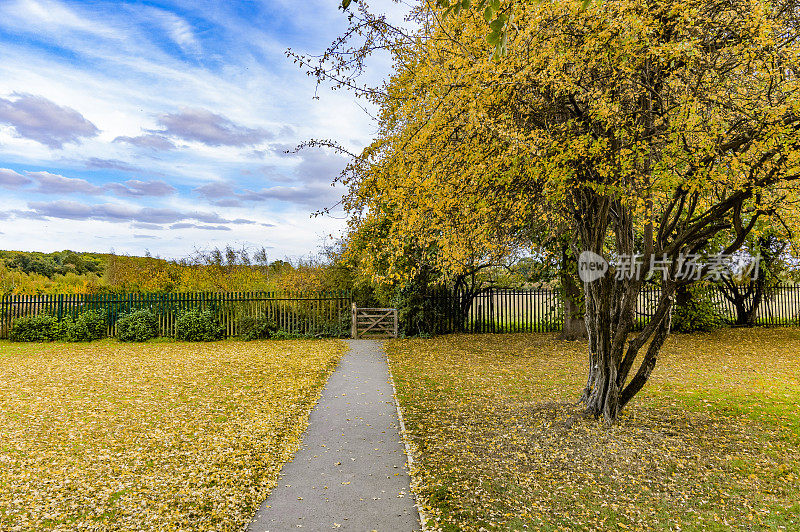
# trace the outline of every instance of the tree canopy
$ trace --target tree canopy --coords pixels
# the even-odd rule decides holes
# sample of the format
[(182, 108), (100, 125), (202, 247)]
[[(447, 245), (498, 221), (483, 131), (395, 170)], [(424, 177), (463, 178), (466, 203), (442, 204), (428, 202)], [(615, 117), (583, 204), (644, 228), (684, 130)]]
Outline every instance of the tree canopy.
[[(521, 246), (536, 247), (565, 234), (573, 239), (576, 251), (591, 251), (611, 261), (610, 274), (584, 286), (591, 364), (583, 397), (588, 411), (612, 420), (648, 379), (670, 327), (670, 310), (677, 287), (692, 280), (680, 277), (686, 255), (702, 254), (722, 240), (724, 254), (736, 252), (762, 220), (782, 227), (793, 237), (798, 223), (798, 144), (800, 140), (798, 6), (794, 1), (607, 0), (593, 3), (558, 1), (501, 3), (490, 18), (466, 1), (457, 10), (422, 1), (410, 16), (415, 29), (405, 32), (390, 28), (362, 7), (353, 23), (370, 29), (368, 47), (391, 49), (395, 72), (382, 88), (363, 93), (379, 107), (379, 134), (351, 168), (349, 206), (357, 229), (383, 224), (378, 249), (395, 275), (403, 275), (404, 251), (410, 243), (428, 250), (443, 272), (459, 272), (471, 252), (502, 255)], [(634, 313), (643, 283), (656, 262), (663, 264), (662, 295), (647, 326), (634, 335)], [(486, 27), (507, 12), (502, 24), (503, 54), (492, 53)], [(329, 58), (356, 57), (364, 48), (344, 48), (345, 37), (320, 64), (317, 72), (331, 72)], [(637, 275), (622, 275), (626, 257), (638, 257)]]

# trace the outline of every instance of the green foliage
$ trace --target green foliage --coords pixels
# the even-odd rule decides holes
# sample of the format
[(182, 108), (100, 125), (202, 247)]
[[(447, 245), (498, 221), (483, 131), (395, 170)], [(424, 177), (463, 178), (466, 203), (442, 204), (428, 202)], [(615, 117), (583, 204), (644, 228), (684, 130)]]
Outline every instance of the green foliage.
[(16, 342), (44, 342), (56, 340), (59, 335), (59, 322), (53, 315), (38, 315), (18, 318), (14, 320), (10, 334), (10, 340)]
[(90, 341), (100, 339), (106, 336), (107, 323), (104, 313), (95, 310), (91, 310), (82, 313), (75, 319), (69, 316), (63, 319), (59, 324), (59, 331), (58, 338), (70, 342), (77, 342)]
[(117, 322), (117, 337), (120, 341), (127, 342), (142, 342), (158, 336), (158, 320), (151, 310), (137, 310), (121, 316)]
[(241, 337), (245, 340), (249, 340), (267, 339), (271, 338), (278, 329), (274, 321), (266, 316), (247, 316), (240, 320)]
[(14, 320), (10, 336), (11, 341), (24, 342), (38, 342), (60, 340), (71, 342), (78, 342), (89, 341), (104, 338), (106, 334), (107, 322), (104, 314), (99, 311), (90, 310), (82, 313), (76, 319), (66, 315), (60, 322), (53, 314), (45, 314), (18, 318)]
[(219, 321), (213, 313), (207, 310), (192, 309), (184, 312), (180, 315), (176, 321), (175, 328), (175, 338), (179, 340), (188, 341), (210, 341), (219, 340), (224, 337), (224, 330)]
[(22, 272), (26, 274), (38, 274), (51, 279), (57, 275), (64, 275), (71, 273), (82, 275), (101, 272), (103, 268), (103, 262), (99, 255), (88, 253), (78, 253), (68, 250), (51, 253), (29, 252), (0, 252), (0, 259), (5, 261), (8, 267)]
[(330, 322), (317, 326), (312, 336), (318, 338), (335, 338), (350, 337), (351, 331), (350, 327), (351, 325), (350, 317), (348, 315), (337, 322)]
[(90, 341), (88, 328), (85, 323), (79, 321), (74, 319), (70, 316), (65, 316), (58, 324), (58, 339), (68, 342), (77, 342)]
[(291, 332), (283, 330), (278, 330), (272, 335), (271, 339), (276, 340), (282, 340), (301, 339), (308, 337), (300, 333), (295, 332)]
[(672, 316), (672, 330), (685, 333), (691, 332), (710, 331), (724, 326), (723, 316), (711, 298), (710, 288), (702, 284), (696, 284), (689, 287), (683, 295), (679, 294)]
[(90, 340), (106, 338), (107, 330), (107, 319), (105, 313), (97, 310), (93, 311), (86, 311), (79, 316), (78, 320), (84, 322), (88, 331)]
[(447, 318), (447, 309), (438, 304), (446, 299), (433, 298), (429, 297), (436, 289), (427, 286), (426, 279), (419, 277), (407, 285), (397, 290), (394, 300), (394, 305), (398, 312), (398, 319), (402, 334), (407, 337), (426, 337), (439, 333), (442, 324)]

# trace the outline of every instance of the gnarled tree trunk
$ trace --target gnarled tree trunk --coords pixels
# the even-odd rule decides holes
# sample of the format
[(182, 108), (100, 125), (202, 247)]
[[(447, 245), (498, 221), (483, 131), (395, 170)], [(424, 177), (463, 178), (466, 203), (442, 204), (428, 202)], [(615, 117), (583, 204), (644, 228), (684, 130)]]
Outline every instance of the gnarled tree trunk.
[[(609, 422), (615, 420), (621, 410), (643, 387), (655, 366), (660, 350), (670, 331), (670, 310), (674, 300), (675, 282), (664, 281), (657, 308), (649, 323), (638, 334), (633, 334), (635, 304), (642, 287), (642, 282), (623, 282), (610, 278), (604, 278), (592, 283), (586, 283), (586, 326), (589, 334), (590, 364), (587, 381), (581, 399), (589, 413), (597, 417), (602, 416)], [(641, 357), (639, 370), (628, 380), (635, 361)], [(644, 355), (640, 357), (640, 351), (647, 345)]]

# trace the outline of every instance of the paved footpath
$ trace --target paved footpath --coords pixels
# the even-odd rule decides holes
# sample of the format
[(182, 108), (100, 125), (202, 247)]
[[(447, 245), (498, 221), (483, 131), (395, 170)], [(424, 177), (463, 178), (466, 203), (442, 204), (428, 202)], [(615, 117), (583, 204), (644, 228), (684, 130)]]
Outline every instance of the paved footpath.
[(248, 530), (254, 532), (278, 532), (292, 530), (324, 531), (333, 529), (358, 531), (401, 532), (420, 530), (419, 517), (409, 485), (410, 481), (386, 359), (380, 342), (365, 340), (349, 340), (350, 349), (329, 379), (317, 405), (310, 415), (308, 428), (303, 438), (303, 445), (292, 461), (284, 466), (277, 486), (262, 505)]

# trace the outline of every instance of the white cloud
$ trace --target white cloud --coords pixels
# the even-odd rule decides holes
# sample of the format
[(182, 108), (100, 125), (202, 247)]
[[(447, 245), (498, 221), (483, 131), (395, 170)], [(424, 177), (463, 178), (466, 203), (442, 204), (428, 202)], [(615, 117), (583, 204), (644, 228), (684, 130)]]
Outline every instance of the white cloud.
[(31, 180), (13, 170), (9, 169), (0, 168), (0, 186), (10, 189), (20, 187), (31, 183)]
[(35, 179), (39, 185), (35, 192), (47, 194), (59, 194), (57, 195), (77, 193), (91, 195), (101, 194), (104, 188), (93, 185), (84, 179), (66, 177), (48, 172), (43, 171), (41, 172), (27, 172), (28, 176)]
[(0, 122), (10, 125), (18, 136), (34, 140), (51, 148), (60, 148), (66, 143), (78, 143), (84, 138), (97, 136), (100, 132), (94, 124), (87, 120), (75, 109), (61, 106), (43, 97), (29, 94), (22, 94), (14, 93), (14, 100), (0, 98)]
[(202, 51), (201, 45), (187, 21), (167, 11), (159, 10), (159, 13), (155, 16), (161, 19), (163, 25), (174, 42), (187, 54), (200, 55)]
[(19, 30), (38, 33), (45, 32), (50, 35), (67, 31), (71, 31), (99, 36), (106, 38), (115, 38), (118, 32), (97, 20), (82, 15), (60, 2), (48, 0), (7, 0), (0, 7), (0, 16), (6, 21), (5, 25)]
[(262, 128), (249, 128), (235, 123), (226, 117), (201, 108), (194, 108), (184, 107), (179, 112), (163, 114), (158, 117), (158, 123), (165, 129), (151, 132), (158, 135), (173, 136), (188, 141), (196, 141), (211, 147), (226, 146), (246, 147), (256, 145), (275, 136)]

